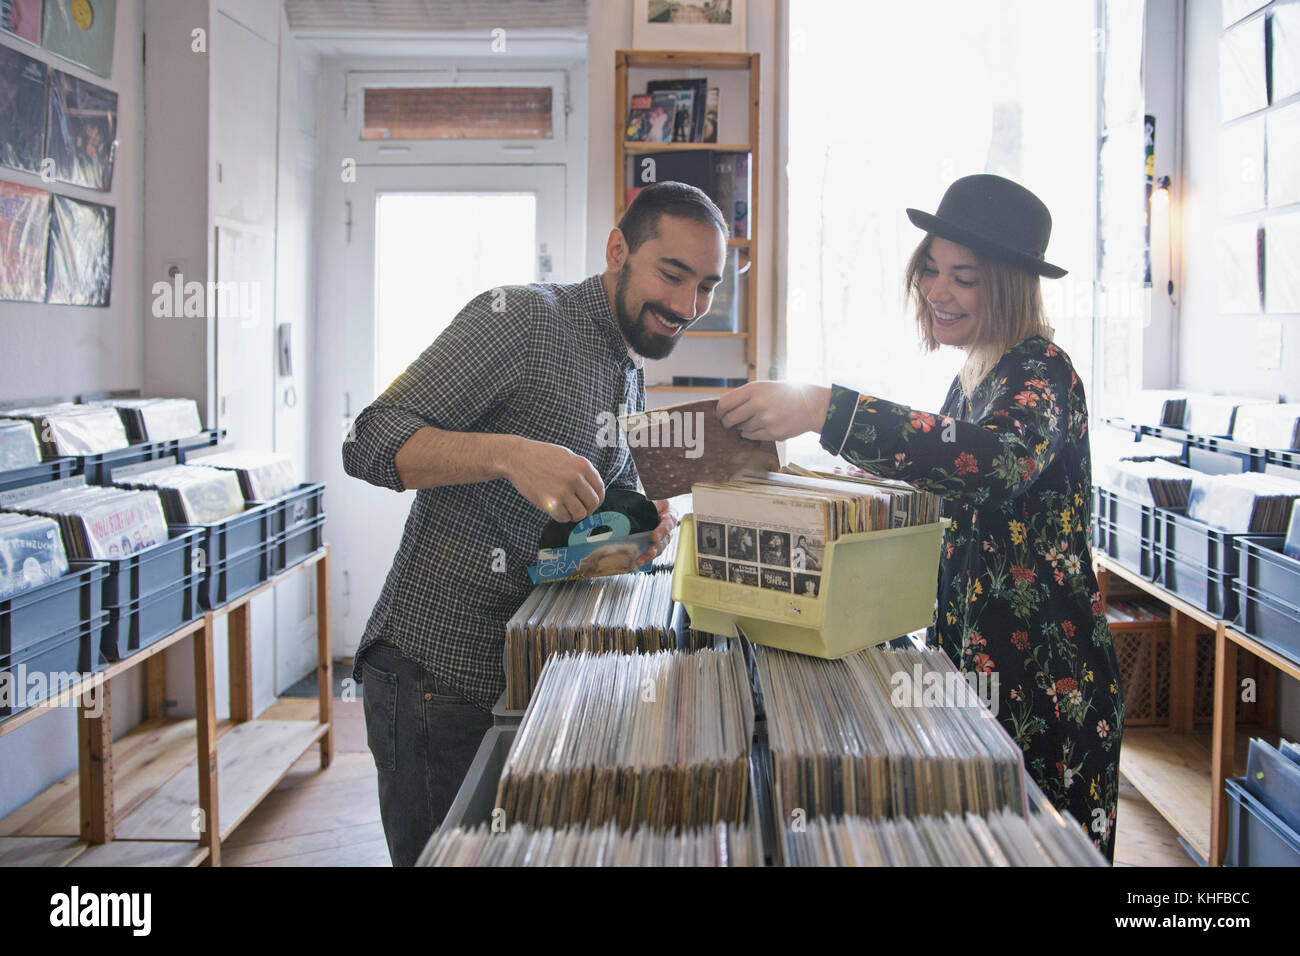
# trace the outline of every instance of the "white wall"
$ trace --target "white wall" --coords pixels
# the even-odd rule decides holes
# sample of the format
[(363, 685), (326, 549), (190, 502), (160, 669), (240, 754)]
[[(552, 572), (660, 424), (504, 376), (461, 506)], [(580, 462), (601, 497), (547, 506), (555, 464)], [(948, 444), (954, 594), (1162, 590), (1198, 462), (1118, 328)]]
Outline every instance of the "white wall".
[(139, 280), (141, 272), (142, 198), (144, 177), (141, 36), (143, 14), (141, 0), (123, 0), (117, 5), (112, 73), (107, 79), (8, 35), (0, 34), (0, 45), (12, 47), (55, 68), (118, 93), (118, 141), (111, 189), (106, 193), (60, 183), (43, 183), (39, 176), (0, 167), (0, 179), (115, 207), (115, 226), (110, 305), (98, 308), (1, 301), (0, 306), (0, 401), (52, 397), (71, 397), (86, 392), (139, 387), (141, 379), (142, 299)]
[[(0, 400), (53, 397), (69, 398), (87, 392), (142, 386), (142, 316), (146, 309), (141, 281), (144, 179), (144, 69), (140, 58), (144, 12), (140, 0), (121, 0), (117, 6), (112, 71), (106, 79), (11, 37), (0, 35), (0, 41), (54, 67), (118, 93), (118, 139), (111, 190), (105, 193), (59, 183), (43, 184), (38, 176), (0, 168), (0, 179), (47, 189), (56, 193), (115, 207), (114, 253), (109, 307), (94, 308), (0, 301)], [(0, 740), (0, 818), (7, 815), (55, 781), (77, 769), (75, 709), (65, 708), (48, 714)], [(141, 671), (132, 671), (112, 681), (112, 723), (115, 737), (140, 721), (145, 713)]]

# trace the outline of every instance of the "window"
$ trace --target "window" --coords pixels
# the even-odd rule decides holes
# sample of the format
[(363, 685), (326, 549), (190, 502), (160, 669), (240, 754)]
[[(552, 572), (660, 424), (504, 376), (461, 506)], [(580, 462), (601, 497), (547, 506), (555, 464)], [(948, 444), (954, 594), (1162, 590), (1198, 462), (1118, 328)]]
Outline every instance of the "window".
[[(804, 0), (790, 5), (789, 256), (785, 378), (843, 384), (922, 409), (936, 411), (964, 356), (948, 349), (928, 356), (920, 351), (914, 320), (903, 308), (902, 281), (906, 261), (923, 235), (904, 215), (907, 206), (933, 211), (952, 180), (973, 173), (997, 173), (1022, 183), (1042, 198), (1054, 216), (1048, 259), (1070, 270), (1068, 277), (1043, 283), (1049, 318), (1084, 380), (1090, 382), (1097, 153), (1095, 127), (1097, 93), (1092, 0), (1045, 3), (1033, 0), (941, 0), (912, 4), (865, 4), (851, 0)], [(801, 461), (821, 456), (815, 436), (807, 436), (789, 449)]]

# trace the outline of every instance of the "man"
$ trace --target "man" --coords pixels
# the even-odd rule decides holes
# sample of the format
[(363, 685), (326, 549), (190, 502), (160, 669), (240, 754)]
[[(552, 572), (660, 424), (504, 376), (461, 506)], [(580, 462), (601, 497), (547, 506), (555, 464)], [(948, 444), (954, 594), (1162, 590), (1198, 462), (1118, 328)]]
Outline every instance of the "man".
[[(610, 413), (645, 410), (643, 358), (660, 359), (672, 352), (687, 325), (707, 312), (725, 262), (727, 227), (721, 213), (702, 191), (679, 183), (661, 183), (642, 190), (606, 242), (606, 271), (577, 284), (520, 286), (489, 291), (472, 300), (428, 349), (358, 417), (342, 453), (347, 474), (393, 490), (419, 489), (397, 555), (358, 649), (354, 676), (363, 683), (368, 742), (377, 764), (382, 819), (393, 865), (411, 865), (443, 818), (491, 721), (490, 710), (504, 689), (503, 655), (506, 623), (532, 589), (525, 569), (536, 561), (539, 536), (547, 520), (577, 521), (594, 511), (609, 488), (637, 490), (637, 473), (627, 448), (597, 439)], [(638, 564), (651, 560), (665, 547), (676, 520), (660, 500), (661, 520)]]

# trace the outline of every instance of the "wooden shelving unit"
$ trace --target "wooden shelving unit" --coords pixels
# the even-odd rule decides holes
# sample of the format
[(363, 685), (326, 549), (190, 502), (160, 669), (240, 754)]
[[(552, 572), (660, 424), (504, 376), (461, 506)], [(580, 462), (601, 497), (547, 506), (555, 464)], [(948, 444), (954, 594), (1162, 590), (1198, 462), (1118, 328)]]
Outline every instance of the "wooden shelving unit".
[[(328, 545), (264, 584), (36, 706), (0, 722), (0, 737), (61, 706), (76, 703), (79, 759), (77, 772), (59, 781), (0, 822), (0, 865), (168, 865), (220, 865), (221, 842), (237, 827), (311, 746), (319, 744), (322, 770), (332, 763), (332, 663), (329, 632)], [(318, 623), (318, 720), (253, 720), (251, 601), (259, 594), (307, 568), (315, 568)], [(188, 638), (193, 640), (196, 718), (168, 719), (164, 714), (165, 688), (162, 651)], [(149, 712), (146, 721), (114, 742), (111, 735), (110, 678), (143, 664)], [(216, 619), (228, 616), (230, 719), (217, 721), (215, 711), (213, 635)], [(102, 710), (94, 717), (86, 707), (101, 702)]]
[[(749, 154), (750, 199), (749, 208), (749, 237), (728, 239), (727, 248), (739, 250), (746, 263), (742, 268), (745, 292), (744, 329), (735, 333), (715, 332), (684, 332), (682, 336), (696, 338), (736, 338), (745, 340), (746, 378), (753, 381), (757, 370), (758, 269), (757, 262), (760, 183), (759, 147), (760, 97), (760, 54), (725, 52), (619, 50), (615, 52), (614, 181), (615, 190), (614, 219), (619, 220), (625, 210), (628, 179), (628, 157), (661, 152), (702, 151)], [(749, 104), (748, 141), (735, 143), (657, 143), (627, 142), (624, 138), (630, 101), (628, 71), (632, 68), (646, 68), (708, 70), (747, 70)], [(726, 388), (702, 388), (663, 385), (647, 387), (647, 391), (722, 393)]]
[[(1300, 680), (1300, 666), (1220, 620), (1101, 554), (1094, 552), (1094, 561), (1104, 598), (1111, 576), (1120, 578), (1170, 607), (1170, 727), (1125, 727), (1121, 751), (1121, 772), (1179, 834), (1187, 846), (1211, 866), (1221, 866), (1226, 851), (1228, 827), (1224, 780), (1244, 774), (1249, 738), (1256, 735), (1277, 743), (1272, 722), (1276, 671)], [(1203, 630), (1215, 635), (1214, 676), (1214, 716), (1209, 730), (1197, 731), (1193, 725), (1196, 635)], [(1249, 732), (1237, 728), (1237, 651), (1244, 650), (1274, 668), (1258, 685), (1260, 723)]]

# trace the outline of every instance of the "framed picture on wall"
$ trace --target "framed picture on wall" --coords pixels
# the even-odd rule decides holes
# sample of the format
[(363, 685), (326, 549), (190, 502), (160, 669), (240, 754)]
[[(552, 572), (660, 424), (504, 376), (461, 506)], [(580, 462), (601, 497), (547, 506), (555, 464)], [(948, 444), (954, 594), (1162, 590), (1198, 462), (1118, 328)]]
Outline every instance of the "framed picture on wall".
[(745, 0), (634, 0), (633, 48), (648, 50), (696, 50), (741, 51), (747, 50)]

